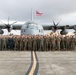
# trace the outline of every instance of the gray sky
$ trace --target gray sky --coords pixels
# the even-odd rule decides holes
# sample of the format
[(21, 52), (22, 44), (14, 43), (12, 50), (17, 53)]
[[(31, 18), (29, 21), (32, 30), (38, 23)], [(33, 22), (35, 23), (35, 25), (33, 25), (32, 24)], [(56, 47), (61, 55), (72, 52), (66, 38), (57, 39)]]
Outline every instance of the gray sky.
[[(48, 23), (52, 23), (52, 21), (58, 22), (61, 18), (62, 20), (60, 24), (76, 24), (76, 0), (0, 0), (0, 20), (7, 20), (8, 15), (9, 16), (11, 21), (12, 20), (23, 21), (21, 22), (27, 21), (31, 19), (31, 8), (33, 9), (34, 15), (34, 20), (38, 22), (39, 23), (44, 23), (42, 24)], [(35, 11), (37, 10), (43, 13), (44, 14), (40, 17), (35, 16)]]

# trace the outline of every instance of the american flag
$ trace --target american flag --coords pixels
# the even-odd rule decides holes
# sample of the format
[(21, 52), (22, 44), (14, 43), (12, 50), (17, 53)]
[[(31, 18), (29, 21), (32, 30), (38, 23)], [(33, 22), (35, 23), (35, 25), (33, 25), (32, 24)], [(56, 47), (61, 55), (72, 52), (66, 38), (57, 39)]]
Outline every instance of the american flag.
[(36, 16), (42, 16), (44, 14), (42, 12), (36, 11)]

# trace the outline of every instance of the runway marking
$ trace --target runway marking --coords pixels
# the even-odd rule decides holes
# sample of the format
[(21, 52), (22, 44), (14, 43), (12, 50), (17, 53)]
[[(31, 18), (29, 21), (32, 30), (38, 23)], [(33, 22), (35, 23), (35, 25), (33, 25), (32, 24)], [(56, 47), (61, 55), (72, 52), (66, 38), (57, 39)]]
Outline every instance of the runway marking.
[(36, 58), (35, 53), (36, 52), (32, 51), (33, 57), (33, 64), (30, 71), (28, 75), (34, 75), (34, 74), (36, 67)]

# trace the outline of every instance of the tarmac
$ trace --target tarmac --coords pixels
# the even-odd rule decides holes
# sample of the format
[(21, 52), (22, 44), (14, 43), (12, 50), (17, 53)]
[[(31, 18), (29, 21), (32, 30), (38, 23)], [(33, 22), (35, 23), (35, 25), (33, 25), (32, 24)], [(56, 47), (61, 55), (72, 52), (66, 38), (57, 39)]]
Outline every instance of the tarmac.
[(28, 52), (23, 51), (25, 52), (15, 51), (0, 51), (0, 75), (25, 75), (28, 70), (29, 67), (31, 62), (31, 54), (32, 53)]
[[(44, 52), (37, 52), (39, 51), (35, 52), (36, 54), (36, 60), (37, 58), (36, 63), (36, 69), (38, 70), (34, 70), (37, 72), (33, 74), (36, 75), (76, 75), (76, 51), (56, 51), (52, 52), (54, 51)], [(30, 66), (33, 61), (34, 60), (30, 60), (32, 59), (31, 52), (32, 51), (0, 51), (0, 75), (26, 75), (29, 70)]]

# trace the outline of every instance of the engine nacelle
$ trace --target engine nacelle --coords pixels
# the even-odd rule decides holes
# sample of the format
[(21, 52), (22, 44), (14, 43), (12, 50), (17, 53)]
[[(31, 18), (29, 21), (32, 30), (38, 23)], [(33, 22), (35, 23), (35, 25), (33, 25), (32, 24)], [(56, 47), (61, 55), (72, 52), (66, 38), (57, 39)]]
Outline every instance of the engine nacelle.
[(75, 30), (74, 34), (76, 35), (76, 26), (75, 24), (73, 29)]
[(76, 26), (75, 24), (73, 29), (76, 30)]
[(0, 30), (0, 34), (3, 34), (4, 32), (1, 28)]
[(57, 28), (55, 25), (53, 28), (52, 26), (52, 31), (55, 32), (56, 32)]
[(60, 31), (61, 36), (62, 35), (65, 35), (69, 33), (65, 30), (64, 30)]

